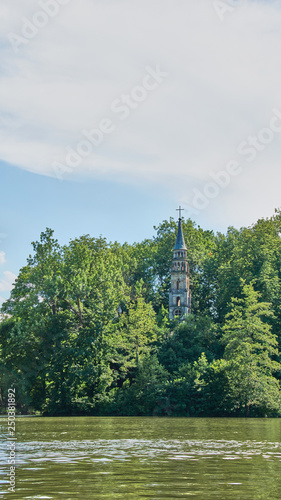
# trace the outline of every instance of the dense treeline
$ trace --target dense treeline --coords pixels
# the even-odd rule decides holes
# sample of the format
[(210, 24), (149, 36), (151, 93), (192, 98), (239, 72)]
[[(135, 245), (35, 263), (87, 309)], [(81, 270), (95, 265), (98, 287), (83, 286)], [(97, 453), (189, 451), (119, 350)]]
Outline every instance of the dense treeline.
[(48, 228), (33, 245), (33, 255), (28, 258), (26, 266), (21, 269), (10, 297), (2, 306), (3, 320), (0, 324), (0, 405), (7, 406), (7, 391), (12, 384), (16, 387), (18, 412), (39, 412), (45, 415), (149, 415), (206, 416), (281, 416), (280, 384), (281, 362), (279, 351), (281, 340), (281, 213), (277, 210), (272, 218), (259, 220), (253, 227), (238, 229), (231, 228), (224, 234), (205, 231), (190, 220), (183, 221), (184, 236), (187, 243), (192, 287), (192, 314), (182, 323), (168, 320), (168, 291), (170, 283), (170, 269), (177, 223), (172, 219), (157, 226), (155, 237), (133, 245), (109, 243), (103, 238), (92, 238), (88, 235), (72, 240), (67, 246), (61, 246)]

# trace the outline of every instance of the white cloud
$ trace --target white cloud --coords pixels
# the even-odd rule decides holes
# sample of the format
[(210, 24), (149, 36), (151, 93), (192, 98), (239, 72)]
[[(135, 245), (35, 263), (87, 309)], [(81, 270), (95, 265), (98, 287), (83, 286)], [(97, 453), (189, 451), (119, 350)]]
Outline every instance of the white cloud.
[(0, 251), (0, 264), (4, 264), (6, 261), (5, 257), (5, 253), (4, 251)]
[[(0, 322), (1, 322), (11, 317), (11, 315), (5, 314), (1, 314), (0, 312)], [(4, 300), (0, 295), (0, 305)]]
[[(2, 73), (0, 77), (0, 155), (2, 159), (21, 168), (43, 175), (56, 176), (51, 164), (55, 159), (64, 163), (66, 146), (75, 147), (83, 138), (82, 130), (96, 128), (102, 118), (110, 117), (116, 128), (79, 166), (72, 169), (70, 176), (84, 176), (113, 177), (122, 182), (155, 182), (160, 186), (167, 186), (188, 205), (192, 200), (192, 187), (206, 184), (210, 171), (221, 170), (228, 160), (237, 158), (237, 145), (268, 124), (274, 107), (281, 110), (280, 80), (281, 72), (278, 55), (281, 51), (281, 10), (277, 2), (244, 2), (220, 21), (211, 0), (121, 0), (117, 2), (101, 0), (82, 0), (61, 6), (59, 14), (52, 19), (15, 54), (6, 36), (2, 37)], [(222, 220), (231, 212), (231, 223), (271, 214), (280, 201), (278, 186), (280, 179), (280, 133), (252, 166), (244, 171), (207, 209), (211, 217), (217, 216)], [(141, 83), (148, 65), (154, 68), (157, 64), (170, 74), (157, 89), (148, 93), (148, 97), (122, 121), (111, 110), (112, 102)], [(22, 15), (31, 21), (40, 8), (37, 1), (14, 0), (13, 5), (7, 4), (1, 12), (8, 32), (20, 34), (23, 28)], [(267, 188), (265, 193), (264, 184), (265, 175)], [(253, 205), (249, 212), (249, 199)]]
[(13, 285), (17, 277), (13, 272), (9, 271), (4, 271), (3, 273), (4, 277), (0, 282), (0, 292), (12, 291)]

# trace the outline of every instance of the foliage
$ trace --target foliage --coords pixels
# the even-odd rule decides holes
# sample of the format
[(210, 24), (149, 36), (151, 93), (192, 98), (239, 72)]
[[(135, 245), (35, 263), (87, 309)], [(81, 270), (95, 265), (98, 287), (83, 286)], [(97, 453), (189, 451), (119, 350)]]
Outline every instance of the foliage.
[(110, 415), (249, 416), (281, 416), (279, 379), (281, 375), (279, 350), (281, 341), (281, 214), (277, 210), (271, 219), (262, 219), (252, 226), (238, 230), (230, 227), (225, 235), (204, 230), (189, 220), (183, 221), (183, 229), (188, 251), (192, 290), (192, 313), (182, 323), (168, 320), (168, 292), (170, 284), (170, 269), (177, 226), (175, 220), (163, 221), (155, 230), (155, 237), (132, 245), (107, 242), (103, 237), (95, 238), (85, 235), (70, 241), (68, 245), (61, 246), (48, 227), (33, 245), (33, 253), (20, 271), (10, 297), (2, 306), (3, 319), (0, 325), (0, 405), (7, 406), (7, 390), (12, 383), (17, 389), (17, 412), (37, 412), (47, 415), (68, 415), (73, 414)]
[(227, 314), (225, 324), (223, 328), (224, 334), (222, 339), (225, 344), (225, 358), (228, 362), (227, 374), (233, 408), (237, 409), (237, 413), (247, 416), (251, 414), (262, 416), (280, 410), (280, 391), (279, 382), (274, 378), (273, 374), (281, 370), (281, 364), (272, 358), (278, 354), (278, 343), (275, 335), (271, 334), (271, 327), (265, 320), (273, 315), (269, 303), (258, 302), (259, 293), (255, 292), (252, 284), (248, 285), (243, 284), (243, 299), (232, 299), (232, 307), (231, 312)]

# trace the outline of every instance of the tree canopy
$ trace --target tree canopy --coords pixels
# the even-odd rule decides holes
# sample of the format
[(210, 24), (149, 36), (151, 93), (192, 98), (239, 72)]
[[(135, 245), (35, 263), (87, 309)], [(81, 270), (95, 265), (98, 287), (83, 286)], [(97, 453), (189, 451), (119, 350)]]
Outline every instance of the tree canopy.
[(281, 294), (281, 215), (277, 210), (273, 217), (259, 220), (252, 227), (238, 229), (230, 227), (226, 234), (203, 230), (190, 220), (183, 220), (183, 230), (188, 249), (192, 295), (192, 313), (182, 322), (168, 320), (168, 292), (170, 285), (170, 270), (177, 227), (175, 220), (163, 221), (155, 230), (155, 237), (131, 245), (107, 242), (103, 237), (96, 238), (84, 235), (63, 246), (55, 239), (53, 230), (47, 228), (33, 244), (33, 251), (20, 271), (9, 299), (2, 305), (0, 329), (0, 405), (7, 406), (7, 390), (12, 383), (17, 389), (17, 411), (23, 413), (37, 412), (46, 415), (106, 415), (279, 416), (281, 412), (280, 392)]

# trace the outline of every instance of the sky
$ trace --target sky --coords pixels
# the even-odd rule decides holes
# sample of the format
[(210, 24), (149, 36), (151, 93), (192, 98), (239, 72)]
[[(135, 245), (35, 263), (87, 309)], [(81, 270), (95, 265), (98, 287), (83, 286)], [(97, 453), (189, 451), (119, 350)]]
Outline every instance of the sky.
[(281, 108), (281, 7), (279, 1), (245, 0), (15, 0), (0, 3), (0, 175), (1, 185), (0, 208), (0, 302), (8, 297), (14, 280), (32, 250), (31, 242), (37, 240), (46, 227), (54, 229), (55, 235), (62, 244), (83, 234), (131, 243), (152, 237), (156, 226), (163, 220), (177, 217), (176, 208), (181, 204), (186, 218), (190, 217), (203, 228), (225, 232), (228, 226), (249, 226), (262, 217), (270, 217), (281, 204), (280, 182)]

